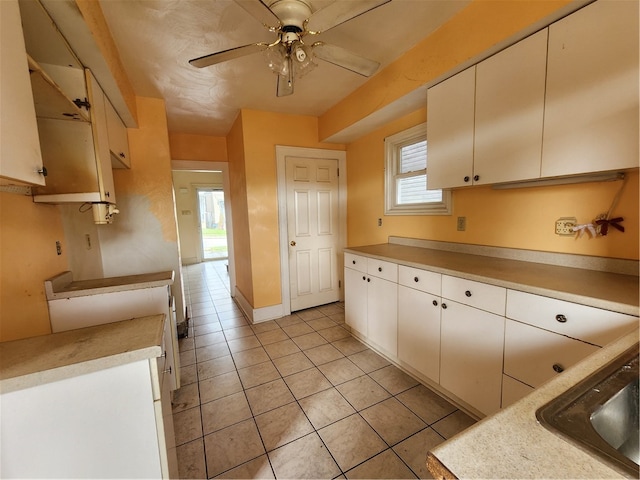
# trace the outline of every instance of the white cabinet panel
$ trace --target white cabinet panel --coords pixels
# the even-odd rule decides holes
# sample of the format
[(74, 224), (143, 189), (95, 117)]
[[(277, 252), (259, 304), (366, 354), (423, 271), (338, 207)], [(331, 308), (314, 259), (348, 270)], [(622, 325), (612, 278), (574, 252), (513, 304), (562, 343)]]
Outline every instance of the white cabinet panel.
[(599, 346), (603, 346), (613, 341), (637, 327), (638, 323), (638, 317), (633, 316), (573, 303), (513, 290), (509, 290), (507, 296), (507, 317), (535, 326), (594, 344)]
[(407, 287), (429, 293), (437, 296), (441, 296), (442, 275), (438, 273), (432, 272), (426, 270), (400, 265), (398, 268), (398, 283)]
[(367, 295), (368, 339), (378, 346), (385, 352), (393, 356), (397, 356), (397, 283), (371, 276), (367, 280), (368, 290)]
[(419, 290), (400, 285), (398, 289), (398, 358), (405, 363), (436, 383), (439, 383), (440, 357), (440, 322), (441, 310), (439, 297)]
[(360, 256), (349, 253), (344, 253), (344, 261), (345, 267), (365, 273), (367, 272), (367, 257)]
[(451, 301), (443, 300), (441, 323), (441, 350), (440, 385), (479, 411), (488, 415), (499, 410), (501, 403), (501, 388), (503, 369), (504, 324), (506, 318)]
[(427, 102), (428, 173), (427, 178), (427, 189), (434, 189), (448, 188), (472, 184), (473, 170), (473, 148), (475, 104), (475, 81), (476, 67), (474, 66), (428, 89)]
[(534, 391), (532, 387), (512, 378), (507, 375), (503, 375), (502, 392), (502, 408), (505, 408), (523, 398), (530, 393)]
[(477, 65), (476, 76), (476, 97), (474, 151), (474, 184), (489, 184), (539, 178), (541, 161), (547, 46), (547, 28), (486, 59)]
[[(350, 268), (344, 268), (345, 294), (345, 321), (347, 325), (366, 338), (368, 334), (367, 323), (367, 288), (366, 273)], [(346, 261), (349, 254), (345, 254), (345, 265)]]
[(127, 131), (126, 127), (122, 121), (109, 100), (105, 97), (106, 123), (108, 134), (109, 147), (111, 155), (111, 163), (113, 168), (131, 168), (131, 161), (130, 157)]
[(542, 168), (542, 177), (638, 167), (639, 149), (639, 89), (638, 1), (607, 1), (599, 0), (549, 26), (548, 70), (544, 125)]
[(10, 180), (4, 183), (24, 182), (35, 185), (45, 185), (45, 178), (37, 171), (42, 170), (43, 164), (36, 120), (36, 116), (29, 74), (29, 70), (21, 22), (19, 6), (17, 0), (1, 0), (0, 5), (0, 69), (2, 73), (2, 80), (0, 84), (0, 136), (0, 177)]
[(389, 262), (371, 258), (367, 258), (367, 273), (372, 276), (385, 279), (392, 282), (397, 283), (398, 277), (398, 265), (394, 263)]
[(505, 330), (504, 373), (529, 385), (536, 388), (562, 371), (598, 350), (599, 347), (555, 333), (511, 320), (507, 320)]

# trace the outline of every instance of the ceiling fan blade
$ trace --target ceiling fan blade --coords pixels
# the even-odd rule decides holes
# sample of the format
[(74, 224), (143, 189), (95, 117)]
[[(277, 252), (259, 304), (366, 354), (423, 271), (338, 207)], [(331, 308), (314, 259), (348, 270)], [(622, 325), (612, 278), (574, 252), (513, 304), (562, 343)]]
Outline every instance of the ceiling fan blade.
[(258, 43), (256, 44), (251, 44), (226, 50), (189, 60), (189, 63), (193, 66), (199, 68), (207, 67), (216, 64), (262, 51), (268, 48), (268, 43)]
[(237, 4), (241, 6), (246, 11), (271, 31), (277, 30), (281, 23), (277, 16), (260, 0), (235, 0)]
[(314, 55), (323, 60), (361, 75), (367, 77), (373, 75), (380, 65), (378, 62), (355, 54), (343, 48), (334, 45), (326, 44), (322, 42), (317, 42), (312, 45)]
[(349, 1), (336, 1), (321, 9), (314, 13), (308, 20), (307, 29), (310, 33), (321, 33), (382, 5), (392, 0), (351, 0)]
[(294, 93), (294, 87), (293, 76), (289, 77), (290, 76), (277, 75), (277, 89), (276, 93), (277, 97), (281, 97), (290, 95)]

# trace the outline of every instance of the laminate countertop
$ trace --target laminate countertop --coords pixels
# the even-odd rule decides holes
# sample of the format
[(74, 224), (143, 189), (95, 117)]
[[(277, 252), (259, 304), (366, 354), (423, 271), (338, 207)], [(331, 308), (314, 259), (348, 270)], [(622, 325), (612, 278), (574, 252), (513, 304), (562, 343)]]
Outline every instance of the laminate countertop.
[(89, 373), (140, 360), (159, 357), (162, 353), (162, 343), (164, 328), (165, 315), (159, 314), (57, 333), (0, 343), (0, 393), (6, 393)]
[(640, 285), (638, 276), (516, 260), (397, 244), (383, 244), (346, 248), (345, 252), (365, 256), (440, 273), (516, 290), (632, 315), (639, 316), (639, 293)]
[(168, 285), (172, 285), (174, 281), (174, 271), (166, 271), (143, 274), (74, 281), (72, 272), (67, 271), (49, 279), (45, 280), (45, 289), (47, 300), (63, 299), (90, 295), (156, 287)]
[(592, 374), (638, 342), (637, 329), (591, 355), (554, 378), (519, 401), (495, 414), (484, 419), (434, 448), (427, 454), (427, 466), (435, 478), (549, 478), (595, 478), (599, 479), (626, 478), (622, 474), (610, 467), (598, 458), (541, 425), (536, 418), (536, 411), (541, 407)]

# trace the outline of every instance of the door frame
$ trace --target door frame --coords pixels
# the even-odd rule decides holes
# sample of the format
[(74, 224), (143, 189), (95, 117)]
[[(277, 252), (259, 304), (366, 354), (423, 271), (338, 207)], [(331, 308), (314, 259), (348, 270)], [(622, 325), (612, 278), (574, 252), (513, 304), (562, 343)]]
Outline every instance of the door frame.
[(223, 185), (222, 189), (225, 196), (225, 210), (227, 229), (228, 267), (230, 296), (235, 298), (235, 269), (233, 243), (233, 227), (231, 207), (231, 202), (229, 201), (230, 195), (229, 166), (227, 162), (198, 161), (182, 160), (171, 160), (171, 166), (172, 170), (181, 170), (206, 172), (211, 171), (218, 171), (222, 172)]
[(346, 246), (347, 189), (346, 164), (346, 151), (276, 145), (277, 179), (278, 218), (279, 226), (280, 264), (282, 311), (283, 316), (291, 315), (291, 306), (289, 252), (287, 206), (286, 177), (286, 158), (291, 156), (314, 159), (337, 159), (339, 171), (338, 182), (338, 206), (339, 222), (337, 262), (338, 270), (338, 277), (340, 288), (340, 299), (344, 300), (343, 264), (343, 251)]

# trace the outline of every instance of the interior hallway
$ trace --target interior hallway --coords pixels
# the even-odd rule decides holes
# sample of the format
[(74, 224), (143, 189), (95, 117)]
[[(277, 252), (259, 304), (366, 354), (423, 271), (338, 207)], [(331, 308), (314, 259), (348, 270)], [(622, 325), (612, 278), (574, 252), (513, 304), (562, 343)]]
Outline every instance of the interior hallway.
[(425, 467), (426, 451), (473, 423), (473, 419), (395, 367), (350, 335), (344, 321), (344, 304), (338, 303), (299, 312), (278, 320), (251, 325), (230, 297), (226, 262), (216, 261), (184, 267), (185, 299), (192, 317), (188, 338), (180, 340), (182, 387), (174, 393), (173, 410), (180, 478), (432, 478)]

